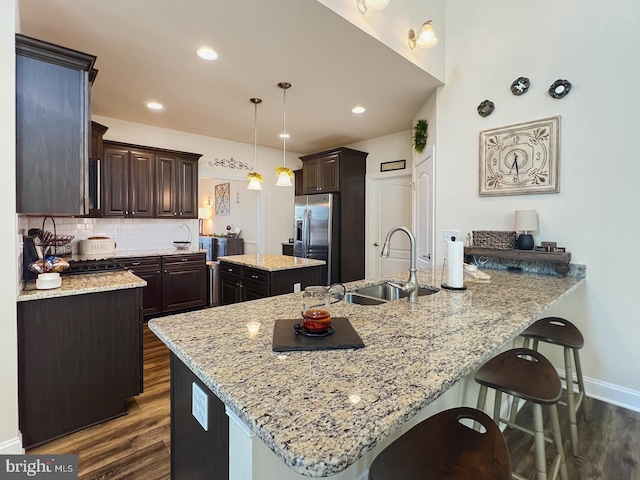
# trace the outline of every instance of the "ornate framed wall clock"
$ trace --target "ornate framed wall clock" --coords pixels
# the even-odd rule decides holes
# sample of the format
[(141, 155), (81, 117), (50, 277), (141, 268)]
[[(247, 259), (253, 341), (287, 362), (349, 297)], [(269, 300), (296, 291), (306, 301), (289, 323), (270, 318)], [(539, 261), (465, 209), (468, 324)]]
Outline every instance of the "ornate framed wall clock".
[(559, 138), (560, 116), (548, 118), (489, 130), (481, 131), (479, 141), (479, 196), (485, 196), (559, 193)]

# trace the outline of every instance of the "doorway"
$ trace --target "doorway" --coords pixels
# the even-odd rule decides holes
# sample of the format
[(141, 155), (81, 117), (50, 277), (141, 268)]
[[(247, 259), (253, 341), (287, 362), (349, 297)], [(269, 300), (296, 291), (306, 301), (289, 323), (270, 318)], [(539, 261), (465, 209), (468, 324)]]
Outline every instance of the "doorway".
[(410, 243), (408, 237), (403, 233), (394, 236), (391, 241), (389, 257), (385, 259), (380, 257), (387, 232), (393, 227), (402, 226), (411, 227), (412, 219), (411, 211), (412, 197), (411, 174), (405, 173), (398, 175), (375, 178), (370, 181), (370, 192), (367, 215), (368, 219), (367, 271), (366, 276), (372, 278), (399, 273), (409, 273)]
[(414, 176), (413, 174), (415, 188), (413, 206), (413, 232), (415, 233), (417, 242), (417, 252), (416, 265), (418, 269), (431, 267), (434, 263), (434, 208), (435, 197), (434, 166), (434, 146), (430, 146), (426, 151), (424, 155), (417, 160), (414, 166)]

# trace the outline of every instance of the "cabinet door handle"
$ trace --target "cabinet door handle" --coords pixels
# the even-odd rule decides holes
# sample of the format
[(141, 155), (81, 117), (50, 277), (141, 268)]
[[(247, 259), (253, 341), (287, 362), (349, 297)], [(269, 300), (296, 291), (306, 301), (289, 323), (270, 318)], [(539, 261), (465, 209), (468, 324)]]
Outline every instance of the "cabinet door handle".
[(168, 272), (165, 268), (164, 273), (168, 273)]
[(233, 272), (233, 269), (231, 268), (227, 268), (228, 273), (229, 272)]
[(135, 212), (133, 211), (130, 213), (133, 215), (135, 215)]
[(256, 279), (260, 278), (259, 277), (258, 275), (251, 275), (251, 278)]
[(187, 258), (182, 258), (181, 261), (184, 262), (190, 260)]
[(132, 262), (133, 267), (134, 266), (137, 266), (141, 264), (141, 262)]
[(174, 212), (174, 216), (177, 216), (177, 212)]
[(162, 272), (159, 270), (158, 269), (157, 274), (160, 274)]

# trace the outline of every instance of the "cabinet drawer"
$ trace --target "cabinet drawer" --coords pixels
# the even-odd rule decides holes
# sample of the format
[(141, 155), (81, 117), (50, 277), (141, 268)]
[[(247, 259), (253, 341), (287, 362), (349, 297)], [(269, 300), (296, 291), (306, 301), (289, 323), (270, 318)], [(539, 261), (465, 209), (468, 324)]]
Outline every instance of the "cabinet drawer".
[(256, 269), (250, 268), (245, 267), (244, 270), (243, 277), (246, 279), (257, 282), (266, 283), (268, 282), (268, 278), (269, 274), (268, 272)]
[(153, 269), (157, 270), (160, 269), (161, 263), (161, 257), (130, 257), (128, 258), (121, 258), (117, 259), (118, 262), (123, 264), (128, 268), (135, 270), (148, 270)]
[(243, 272), (243, 267), (236, 265), (223, 262), (221, 262), (219, 267), (221, 275), (222, 274), (229, 274), (234, 275), (241, 276)]
[(203, 253), (199, 254), (171, 255), (166, 256), (162, 257), (163, 266), (165, 269), (168, 268), (191, 266), (198, 265), (206, 263), (206, 254)]

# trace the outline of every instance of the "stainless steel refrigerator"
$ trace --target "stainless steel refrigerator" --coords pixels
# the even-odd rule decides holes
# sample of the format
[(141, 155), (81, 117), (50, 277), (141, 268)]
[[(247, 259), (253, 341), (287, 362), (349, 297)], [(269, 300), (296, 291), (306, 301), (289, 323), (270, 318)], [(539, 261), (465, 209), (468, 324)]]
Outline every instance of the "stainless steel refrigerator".
[(294, 256), (298, 257), (324, 260), (326, 264), (323, 274), (323, 284), (328, 285), (340, 281), (340, 196), (335, 194), (315, 194), (317, 195), (295, 196), (294, 245)]

